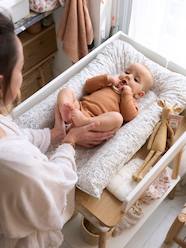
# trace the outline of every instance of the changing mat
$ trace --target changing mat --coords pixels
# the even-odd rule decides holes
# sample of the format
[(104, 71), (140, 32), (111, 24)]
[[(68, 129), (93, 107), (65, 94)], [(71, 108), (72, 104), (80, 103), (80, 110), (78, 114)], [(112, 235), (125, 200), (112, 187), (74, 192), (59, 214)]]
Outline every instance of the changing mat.
[[(147, 66), (152, 73), (155, 81), (153, 88), (145, 97), (141, 98), (139, 102), (140, 114), (134, 119), (122, 127), (120, 129), (112, 139), (101, 145), (92, 149), (78, 148), (76, 158), (78, 169), (78, 175), (79, 179), (77, 185), (82, 190), (96, 197), (100, 197), (103, 190), (108, 184), (110, 180), (116, 173), (121, 166), (123, 164), (130, 160), (133, 155), (137, 152), (146, 141), (153, 129), (155, 125), (159, 120), (161, 110), (156, 103), (157, 98), (163, 99), (168, 103), (172, 105), (176, 103), (181, 106), (186, 106), (186, 78), (179, 74), (170, 71), (147, 58), (128, 43), (118, 39), (109, 44), (85, 67), (78, 73), (71, 78), (63, 87), (72, 87), (78, 97), (82, 97), (82, 88), (84, 83), (87, 78), (100, 74), (106, 73), (113, 74), (117, 74), (123, 71), (129, 64), (138, 62)], [(53, 111), (58, 90), (15, 120), (20, 126), (25, 127), (39, 128), (43, 127), (52, 126), (53, 120)]]

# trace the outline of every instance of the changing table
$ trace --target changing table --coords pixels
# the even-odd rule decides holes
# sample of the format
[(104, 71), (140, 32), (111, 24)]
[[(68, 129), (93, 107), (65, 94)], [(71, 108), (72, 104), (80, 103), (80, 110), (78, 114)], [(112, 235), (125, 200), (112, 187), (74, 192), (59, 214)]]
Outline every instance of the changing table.
[[(127, 243), (148, 218), (175, 186), (178, 182), (180, 178), (176, 173), (179, 166), (180, 155), (182, 150), (186, 144), (186, 129), (185, 118), (179, 128), (176, 137), (174, 145), (168, 150), (150, 171), (141, 182), (138, 183), (136, 187), (127, 197), (125, 204), (125, 206), (110, 193), (105, 188), (100, 199), (95, 198), (76, 188), (76, 210), (80, 212), (87, 219), (94, 225), (100, 229), (99, 248), (106, 248), (106, 233), (119, 222), (123, 214), (123, 210), (127, 211), (138, 199), (149, 186), (158, 176), (165, 167), (174, 159), (175, 168), (171, 185), (166, 193), (161, 199), (155, 200), (153, 204), (146, 206), (145, 215), (135, 226), (130, 229), (126, 230), (126, 240), (123, 241), (123, 246)], [(102, 51), (105, 46), (118, 39), (126, 41), (133, 46), (139, 51), (160, 65), (169, 69), (170, 70), (186, 75), (185, 71), (180, 67), (163, 57), (144, 47), (121, 32), (119, 32), (105, 42), (62, 74), (57, 77), (28, 99), (15, 108), (12, 114), (14, 119), (18, 118), (27, 111), (45, 99), (58, 89), (74, 75), (79, 72)], [(145, 144), (138, 152), (142, 158), (145, 156), (146, 150)], [(48, 119), (47, 111), (45, 114)]]

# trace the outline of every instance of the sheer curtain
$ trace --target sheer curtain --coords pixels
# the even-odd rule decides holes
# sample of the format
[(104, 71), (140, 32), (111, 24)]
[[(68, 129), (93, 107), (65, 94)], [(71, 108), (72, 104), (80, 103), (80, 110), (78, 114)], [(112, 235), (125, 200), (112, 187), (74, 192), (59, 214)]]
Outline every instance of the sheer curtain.
[(118, 31), (119, 27), (119, 19), (118, 17), (120, 0), (101, 0), (100, 3), (101, 3), (100, 12), (100, 24), (101, 40), (103, 41)]
[(130, 23), (129, 30), (129, 35), (137, 41), (141, 43), (164, 56), (169, 59), (185, 68), (186, 68), (186, 0), (132, 0), (132, 10)]

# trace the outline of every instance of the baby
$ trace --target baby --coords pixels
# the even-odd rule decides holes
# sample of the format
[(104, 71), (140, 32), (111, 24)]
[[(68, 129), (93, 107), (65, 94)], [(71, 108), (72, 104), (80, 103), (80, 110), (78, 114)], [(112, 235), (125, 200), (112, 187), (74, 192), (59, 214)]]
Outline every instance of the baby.
[(68, 88), (63, 89), (59, 92), (57, 101), (62, 118), (66, 123), (71, 123), (75, 126), (80, 126), (85, 125), (93, 121), (97, 123), (96, 127), (94, 131), (117, 131), (122, 126), (123, 122), (127, 122), (135, 118), (138, 113), (138, 107), (136, 101), (137, 98), (143, 97), (148, 90), (153, 86), (153, 78), (151, 73), (144, 65), (137, 63), (130, 65), (125, 71), (125, 72), (118, 76), (104, 75), (100, 75), (86, 80), (84, 87), (84, 91), (86, 95), (82, 97), (80, 101), (77, 100), (73, 91)]

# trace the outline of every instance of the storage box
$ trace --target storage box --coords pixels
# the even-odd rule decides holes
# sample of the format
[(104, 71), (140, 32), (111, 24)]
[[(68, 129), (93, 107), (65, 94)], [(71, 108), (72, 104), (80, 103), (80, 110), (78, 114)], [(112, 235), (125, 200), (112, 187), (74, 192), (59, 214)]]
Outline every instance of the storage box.
[(0, 0), (0, 7), (2, 7), (8, 10), (12, 17), (12, 19), (14, 23), (27, 16), (28, 14), (29, 16), (29, 0)]

